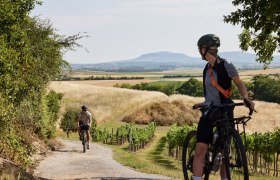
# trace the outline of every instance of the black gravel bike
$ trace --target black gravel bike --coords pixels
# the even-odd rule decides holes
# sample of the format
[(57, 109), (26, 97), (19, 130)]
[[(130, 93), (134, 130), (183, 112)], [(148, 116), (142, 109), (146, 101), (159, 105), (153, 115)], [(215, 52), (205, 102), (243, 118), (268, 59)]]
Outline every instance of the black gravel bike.
[[(249, 115), (236, 118), (229, 118), (227, 114), (228, 111), (233, 109), (236, 106), (244, 106), (244, 103), (233, 103), (217, 106), (210, 103), (203, 111), (203, 116), (207, 116), (210, 111), (216, 108), (220, 108), (223, 111), (222, 118), (215, 121), (213, 125), (213, 134), (212, 143), (209, 144), (208, 150), (205, 156), (203, 171), (203, 179), (208, 180), (211, 172), (217, 172), (222, 164), (224, 163), (227, 176), (228, 180), (240, 179), (248, 180), (249, 178), (248, 166), (245, 147), (241, 138), (242, 133), (244, 137), (244, 143), (246, 144), (245, 128), (246, 124), (251, 118), (251, 116), (254, 110), (250, 109)], [(193, 165), (194, 155), (196, 143), (196, 130), (189, 132), (186, 136), (184, 143), (182, 154), (182, 166), (185, 180), (191, 180), (193, 175)], [(241, 133), (239, 133), (240, 128), (239, 124), (243, 129)]]

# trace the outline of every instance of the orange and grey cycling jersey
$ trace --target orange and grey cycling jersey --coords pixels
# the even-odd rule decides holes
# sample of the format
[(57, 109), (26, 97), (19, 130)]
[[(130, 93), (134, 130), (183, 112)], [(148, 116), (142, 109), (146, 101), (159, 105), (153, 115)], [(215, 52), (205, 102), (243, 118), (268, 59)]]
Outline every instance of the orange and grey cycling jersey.
[(81, 122), (83, 126), (84, 125), (89, 125), (90, 126), (91, 125), (91, 121), (92, 117), (91, 113), (87, 111), (83, 112), (80, 112), (77, 117), (78, 122)]

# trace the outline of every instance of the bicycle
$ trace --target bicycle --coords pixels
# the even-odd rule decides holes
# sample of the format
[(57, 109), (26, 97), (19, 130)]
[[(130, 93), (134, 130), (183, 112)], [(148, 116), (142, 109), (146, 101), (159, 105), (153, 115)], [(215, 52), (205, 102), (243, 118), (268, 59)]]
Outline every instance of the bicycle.
[(87, 126), (81, 126), (81, 139), (83, 147), (83, 153), (85, 153), (87, 148), (88, 148), (89, 144), (88, 143), (87, 135), (87, 131), (85, 127)]
[[(228, 118), (227, 113), (228, 110), (237, 106), (244, 106), (244, 103), (232, 103), (218, 106), (213, 104), (212, 101), (208, 107), (204, 107), (203, 116), (207, 116), (209, 112), (215, 108), (221, 108), (223, 112), (222, 118), (215, 121), (213, 125), (213, 134), (212, 143), (209, 144), (208, 150), (205, 156), (203, 171), (203, 179), (208, 180), (211, 172), (217, 172), (224, 161), (226, 173), (228, 180), (237, 179), (241, 179), (248, 180), (249, 178), (248, 166), (245, 148), (241, 138), (242, 133), (244, 135), (245, 145), (246, 145), (245, 127), (247, 122), (251, 119), (251, 116), (254, 110), (249, 108), (250, 110), (249, 115), (236, 118)], [(186, 136), (183, 147), (182, 156), (182, 166), (185, 180), (190, 180), (192, 176), (193, 165), (194, 155), (196, 143), (196, 131), (194, 130), (189, 132)], [(239, 133), (239, 124), (243, 124), (243, 132)], [(222, 155), (221, 150), (224, 150)]]

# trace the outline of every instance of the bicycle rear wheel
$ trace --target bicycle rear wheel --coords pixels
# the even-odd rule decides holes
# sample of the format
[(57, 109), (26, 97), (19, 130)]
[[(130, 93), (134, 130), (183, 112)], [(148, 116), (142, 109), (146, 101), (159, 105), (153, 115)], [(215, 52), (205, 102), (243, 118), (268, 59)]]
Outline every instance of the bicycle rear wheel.
[(83, 138), (82, 136), (83, 151), (85, 153), (86, 152), (87, 144), (87, 135), (85, 131), (84, 130), (82, 134)]
[(226, 171), (228, 179), (229, 180), (249, 180), (249, 176), (247, 159), (245, 149), (240, 136), (237, 130), (233, 129), (230, 129), (229, 133), (229, 137), (226, 141), (225, 148), (224, 156), (225, 160)]
[[(195, 131), (190, 131), (187, 135), (184, 142), (182, 153), (182, 167), (184, 175), (184, 179), (187, 180), (191, 180), (193, 175), (193, 163), (195, 150), (196, 144), (196, 135), (197, 131), (193, 130)], [(207, 169), (205, 165), (204, 166), (204, 174), (202, 178), (206, 180), (210, 179), (209, 178), (209, 173), (210, 173)], [(205, 159), (205, 164), (207, 164), (206, 161), (208, 161), (208, 157), (209, 155), (207, 152)]]

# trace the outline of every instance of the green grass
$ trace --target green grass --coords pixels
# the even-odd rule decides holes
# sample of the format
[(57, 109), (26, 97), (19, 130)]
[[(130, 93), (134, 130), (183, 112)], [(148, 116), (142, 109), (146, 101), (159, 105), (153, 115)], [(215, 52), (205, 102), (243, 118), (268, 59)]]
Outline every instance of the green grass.
[(77, 132), (73, 133), (72, 132), (69, 136), (69, 138), (68, 138), (66, 133), (61, 130), (57, 130), (56, 132), (56, 136), (62, 139), (68, 140), (77, 141), (79, 140), (78, 133)]
[(130, 153), (128, 152), (127, 145), (123, 145), (122, 147), (110, 146), (113, 150), (115, 159), (124, 165), (129, 166), (139, 171), (147, 173), (158, 174), (164, 175), (178, 179), (182, 179), (183, 177), (180, 161), (168, 156), (168, 151), (166, 142), (165, 135), (169, 128), (170, 127), (157, 127), (157, 129), (153, 143), (148, 144), (147, 147), (136, 152)]
[(121, 126), (125, 124), (125, 123), (118, 121), (104, 121), (106, 122), (102, 122), (98, 124), (98, 127), (103, 128), (112, 129), (112, 128), (116, 129)]

